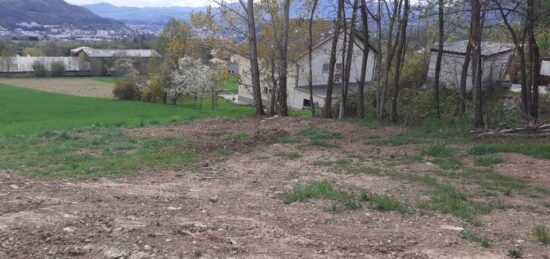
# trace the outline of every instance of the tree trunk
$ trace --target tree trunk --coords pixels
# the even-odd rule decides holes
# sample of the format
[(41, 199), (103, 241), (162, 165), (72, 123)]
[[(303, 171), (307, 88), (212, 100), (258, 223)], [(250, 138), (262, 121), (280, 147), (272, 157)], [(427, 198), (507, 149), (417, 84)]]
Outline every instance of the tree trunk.
[(398, 8), (400, 8), (400, 4), (403, 0), (394, 0), (393, 5), (393, 9), (394, 11), (390, 18), (389, 25), (387, 45), (387, 49), (386, 62), (384, 72), (384, 79), (381, 91), (377, 117), (382, 118), (384, 117), (385, 109), (386, 96), (389, 84), (389, 79), (391, 67), (392, 62), (394, 54), (392, 45), (393, 41), (393, 34), (395, 23), (397, 16), (398, 12)]
[(381, 6), (381, 0), (378, 0), (377, 11), (377, 16), (376, 20), (377, 28), (377, 51), (378, 49), (376, 64), (377, 68), (376, 99), (376, 110), (375, 114), (377, 118), (381, 118), (378, 115), (378, 111), (380, 108), (380, 104), (381, 106), (380, 100), (382, 89), (382, 32), (381, 19), (382, 15)]
[(403, 57), (405, 52), (406, 46), (408, 19), (410, 8), (409, 0), (405, 0), (404, 11), (403, 17), (400, 25), (397, 52), (396, 55), (397, 59), (395, 64), (394, 81), (394, 90), (392, 98), (392, 105), (390, 117), (392, 121), (397, 121), (398, 117), (398, 113), (397, 102), (399, 93), (400, 75), (402, 65), (403, 61)]
[(344, 119), (346, 115), (345, 112), (345, 108), (347, 104), (347, 100), (349, 89), (352, 61), (355, 42), (355, 38), (356, 30), (355, 25), (357, 17), (358, 0), (354, 0), (352, 16), (351, 20), (349, 40), (347, 51), (347, 55), (345, 61), (346, 61), (345, 65), (343, 85), (341, 103), (341, 107), (339, 117), (340, 121)]
[(277, 97), (276, 99), (277, 93), (277, 79), (275, 75), (276, 66), (275, 63), (275, 59), (272, 55), (271, 58), (270, 63), (271, 69), (271, 79), (272, 89), (271, 94), (270, 113), (273, 117), (276, 113), (276, 109)]
[(310, 15), (309, 24), (309, 29), (308, 34), (309, 32), (308, 58), (309, 72), (308, 78), (309, 82), (309, 86), (310, 102), (312, 117), (315, 117), (316, 114), (314, 101), (313, 96), (313, 67), (312, 63), (313, 41), (313, 21), (318, 2), (318, 0), (313, 0), (312, 7)]
[(264, 115), (261, 93), (260, 76), (258, 60), (257, 44), (256, 37), (256, 30), (254, 12), (254, 0), (247, 0), (247, 7), (248, 31), (248, 36), (250, 56), (251, 75), (251, 79), (253, 94), (254, 104), (257, 117), (258, 116)]
[(528, 7), (527, 18), (528, 37), (529, 59), (530, 66), (529, 67), (529, 71), (532, 93), (530, 96), (530, 105), (529, 109), (531, 118), (534, 122), (538, 121), (539, 99), (539, 87), (540, 65), (540, 55), (538, 46), (536, 41), (535, 32), (535, 25), (536, 21), (535, 12), (535, 0), (527, 0)]
[(332, 117), (332, 95), (334, 83), (334, 74), (336, 62), (337, 47), (340, 30), (340, 25), (342, 14), (341, 9), (343, 8), (344, 0), (339, 0), (338, 3), (337, 13), (337, 17), (335, 21), (335, 26), (330, 56), (329, 67), (329, 71), (325, 101), (325, 104), (323, 112), (326, 119)]
[(365, 118), (364, 95), (366, 79), (366, 72), (368, 63), (368, 59), (370, 48), (369, 39), (368, 18), (367, 5), (366, 0), (362, 0), (361, 6), (360, 11), (361, 9), (362, 27), (362, 36), (364, 41), (363, 54), (361, 69), (360, 81), (358, 86), (357, 105), (357, 116), (360, 118)]
[(468, 74), (469, 66), (471, 62), (471, 57), (472, 47), (470, 39), (466, 48), (466, 49), (464, 61), (462, 68), (460, 81), (459, 92), (460, 99), (459, 102), (458, 113), (460, 117), (464, 117), (466, 109), (466, 87)]
[(472, 23), (471, 42), (473, 46), (473, 69), (474, 71), (472, 81), (473, 79), (473, 103), (474, 123), (474, 127), (479, 128), (483, 127), (483, 113), (482, 90), (481, 77), (482, 79), (482, 68), (481, 45), (481, 37), (482, 33), (481, 22), (481, 7), (480, 0), (472, 0)]
[(288, 68), (288, 59), (287, 55), (288, 51), (289, 25), (289, 16), (290, 0), (284, 0), (283, 7), (283, 23), (281, 43), (280, 50), (279, 75), (279, 115), (284, 116), (288, 116), (288, 108), (287, 103), (288, 99), (287, 94), (287, 82), (288, 78), (287, 74)]
[(443, 51), (444, 39), (444, 0), (438, 0), (438, 5), (439, 9), (438, 13), (439, 19), (439, 29), (438, 33), (439, 37), (438, 46), (438, 51), (435, 70), (434, 87), (434, 109), (436, 117), (440, 118), (441, 113), (440, 112), (440, 78), (442, 62)]

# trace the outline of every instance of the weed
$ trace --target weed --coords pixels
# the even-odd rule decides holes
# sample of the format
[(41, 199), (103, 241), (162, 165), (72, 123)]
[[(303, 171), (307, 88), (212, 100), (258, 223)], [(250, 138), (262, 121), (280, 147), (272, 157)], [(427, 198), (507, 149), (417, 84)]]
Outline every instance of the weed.
[(383, 211), (398, 211), (402, 213), (406, 213), (408, 211), (408, 207), (400, 202), (400, 201), (392, 197), (384, 195), (380, 195), (372, 194), (364, 191), (361, 195), (361, 200), (365, 202), (369, 202), (370, 207), (376, 210)]
[(235, 150), (228, 148), (221, 148), (216, 150), (216, 154), (220, 155), (221, 156), (230, 156), (234, 154), (235, 152)]
[(438, 165), (441, 169), (446, 170), (454, 170), (462, 168), (463, 164), (464, 163), (460, 160), (456, 158), (449, 158), (445, 159), (441, 158), (439, 158), (432, 161), (433, 163)]
[(300, 143), (300, 139), (295, 137), (282, 137), (284, 138), (280, 138), (277, 142), (281, 144), (293, 144)]
[(521, 248), (513, 248), (508, 251), (508, 256), (512, 258), (518, 259), (523, 258), (523, 250), (522, 252)]
[(319, 199), (338, 200), (342, 199), (347, 196), (345, 192), (340, 191), (333, 187), (329, 182), (321, 181), (317, 181), (304, 185), (295, 187), (292, 192), (284, 194), (282, 198), (284, 203), (287, 204), (294, 203), (292, 202), (306, 201), (310, 199)]
[(441, 143), (437, 143), (432, 145), (422, 153), (425, 155), (430, 156), (438, 158), (447, 158), (456, 155), (456, 150), (447, 147), (445, 144)]
[(501, 142), (491, 143), (475, 144), (470, 148), (469, 153), (473, 155), (486, 155), (496, 153), (517, 153), (539, 158), (550, 159), (550, 145), (546, 143), (536, 142), (524, 141), (522, 142)]
[(476, 166), (484, 166), (489, 167), (496, 164), (504, 163), (504, 159), (494, 156), (482, 156), (484, 157), (480, 157), (476, 158), (475, 163)]
[(293, 160), (298, 159), (303, 156), (302, 155), (296, 152), (279, 152), (274, 155), (283, 158)]
[(533, 231), (532, 232), (537, 241), (544, 245), (549, 245), (550, 243), (550, 235), (547, 227), (543, 225), (536, 225), (533, 229)]
[(413, 136), (412, 136), (408, 133), (401, 133), (391, 136), (390, 138), (379, 140), (369, 140), (365, 143), (368, 144), (372, 144), (384, 146), (386, 145), (395, 146), (399, 146), (411, 144), (418, 144), (423, 142)]
[(491, 243), (491, 240), (485, 237), (481, 237), (475, 233), (471, 232), (467, 230), (464, 230), (460, 232), (463, 239), (473, 242), (478, 242), (483, 247), (490, 247)]

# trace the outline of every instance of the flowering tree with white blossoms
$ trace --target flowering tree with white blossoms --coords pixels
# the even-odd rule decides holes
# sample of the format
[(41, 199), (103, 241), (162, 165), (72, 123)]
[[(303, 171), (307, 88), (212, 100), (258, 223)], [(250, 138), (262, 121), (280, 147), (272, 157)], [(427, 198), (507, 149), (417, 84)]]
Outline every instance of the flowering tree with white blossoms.
[(177, 68), (171, 72), (171, 81), (169, 85), (164, 88), (164, 92), (171, 98), (173, 104), (176, 104), (179, 98), (188, 94), (193, 94), (197, 95), (203, 92), (205, 87), (207, 87), (209, 80), (209, 67), (203, 64), (200, 60), (189, 57), (185, 57), (179, 60)]

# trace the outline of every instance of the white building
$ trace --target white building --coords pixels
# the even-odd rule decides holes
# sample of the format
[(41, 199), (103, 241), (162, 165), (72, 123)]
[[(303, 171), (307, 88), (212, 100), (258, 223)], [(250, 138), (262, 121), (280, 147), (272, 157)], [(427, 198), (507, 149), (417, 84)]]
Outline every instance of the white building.
[[(310, 100), (309, 87), (309, 70), (308, 51), (303, 52), (294, 62), (289, 62), (288, 71), (288, 81), (287, 85), (288, 93), (288, 104), (290, 108), (297, 109), (305, 109), (310, 108), (312, 103), (315, 103), (315, 107), (323, 107), (326, 95), (326, 90), (328, 82), (330, 53), (331, 49), (333, 36), (329, 35), (323, 39), (313, 47), (312, 57), (313, 79), (313, 102)], [(232, 59), (238, 64), (239, 69), (240, 83), (238, 93), (238, 102), (252, 104), (253, 102), (250, 72), (250, 62), (248, 58), (241, 56), (236, 56)], [(350, 94), (356, 92), (358, 83), (360, 79), (364, 42), (357, 34), (353, 55), (350, 76)], [(342, 54), (344, 33), (340, 33), (337, 49), (337, 57), (335, 78), (335, 82), (333, 90), (333, 98), (339, 98), (341, 90), (341, 76), (339, 76), (342, 66)], [(261, 84), (263, 103), (267, 105), (270, 103), (272, 91), (270, 72), (268, 68), (264, 67), (260, 67), (261, 73)], [(367, 85), (373, 81), (374, 77), (376, 57), (377, 53), (373, 48), (369, 46), (370, 50), (368, 58), (366, 78)]]
[[(505, 74), (507, 67), (510, 63), (510, 59), (514, 52), (514, 44), (491, 42), (482, 42), (481, 48), (482, 54), (482, 84), (484, 89), (500, 86), (503, 81), (507, 81)], [(465, 54), (468, 41), (457, 41), (459, 42), (448, 43), (444, 44), (440, 81), (444, 87), (451, 88), (455, 88), (460, 85), (460, 81), (462, 69), (464, 62)], [(431, 56), (428, 74), (428, 85), (433, 85), (437, 57), (438, 47), (434, 46), (431, 50)], [(466, 85), (467, 92), (472, 89), (472, 64), (470, 63)]]

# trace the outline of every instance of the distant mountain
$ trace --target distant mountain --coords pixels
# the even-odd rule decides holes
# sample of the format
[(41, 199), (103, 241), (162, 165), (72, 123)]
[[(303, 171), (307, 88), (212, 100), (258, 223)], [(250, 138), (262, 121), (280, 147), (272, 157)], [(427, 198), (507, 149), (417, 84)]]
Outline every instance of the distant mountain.
[(187, 20), (192, 12), (197, 12), (206, 10), (206, 7), (146, 7), (142, 8), (134, 7), (114, 6), (107, 3), (97, 3), (99, 4), (83, 5), (83, 6), (95, 14), (102, 17), (114, 19), (121, 21), (132, 23), (159, 24), (164, 24), (171, 18), (175, 18), (185, 20)]
[(69, 4), (62, 0), (0, 0), (0, 25), (9, 29), (15, 28), (17, 23), (30, 23), (35, 22), (44, 25), (73, 25), (80, 28), (92, 28), (103, 29), (124, 27), (123, 23), (109, 19), (103, 18), (96, 15), (84, 8), (79, 6)]

